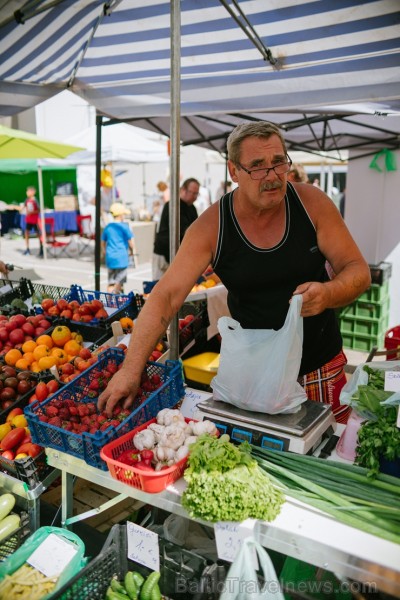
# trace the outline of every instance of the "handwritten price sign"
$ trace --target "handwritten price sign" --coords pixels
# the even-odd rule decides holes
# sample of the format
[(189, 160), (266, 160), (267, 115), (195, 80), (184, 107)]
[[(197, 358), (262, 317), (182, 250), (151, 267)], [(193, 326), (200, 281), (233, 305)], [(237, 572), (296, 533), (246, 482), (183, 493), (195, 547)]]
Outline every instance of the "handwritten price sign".
[[(216, 523), (214, 526), (217, 548), (218, 558), (231, 562), (234, 561), (245, 538), (254, 535), (254, 528), (256, 521), (253, 519), (248, 519), (243, 522), (230, 522), (226, 521)], [(256, 554), (254, 555), (255, 565), (257, 565), (257, 559)]]
[(157, 534), (131, 522), (127, 522), (127, 534), (128, 550), (127, 555), (129, 559), (133, 561), (149, 568), (154, 571), (159, 571), (160, 569), (158, 535)]

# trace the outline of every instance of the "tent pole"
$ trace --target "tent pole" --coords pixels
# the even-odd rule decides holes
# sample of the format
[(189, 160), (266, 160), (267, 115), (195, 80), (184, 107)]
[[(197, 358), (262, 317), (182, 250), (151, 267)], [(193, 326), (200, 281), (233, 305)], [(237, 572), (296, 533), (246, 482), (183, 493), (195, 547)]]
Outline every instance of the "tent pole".
[(100, 291), (100, 271), (101, 249), (101, 229), (100, 225), (101, 203), (101, 191), (100, 187), (101, 183), (101, 147), (102, 125), (102, 116), (97, 115), (96, 118), (96, 185), (95, 208), (95, 271), (94, 276), (95, 290)]
[[(171, 151), (170, 161), (171, 187), (170, 209), (169, 216), (170, 238), (170, 261), (174, 258), (179, 245), (180, 217), (179, 206), (180, 202), (179, 193), (180, 157), (179, 153), (180, 147), (180, 47), (181, 43), (180, 36), (180, 0), (171, 0), (171, 84), (170, 88), (171, 94), (171, 120), (170, 129)], [(178, 315), (175, 315), (170, 324), (170, 359), (177, 360), (179, 356), (179, 346)]]
[(42, 169), (41, 165), (38, 165), (38, 176), (39, 198), (40, 214), (42, 235), (43, 255), (44, 260), (47, 260), (47, 254), (46, 233), (44, 207), (43, 179)]

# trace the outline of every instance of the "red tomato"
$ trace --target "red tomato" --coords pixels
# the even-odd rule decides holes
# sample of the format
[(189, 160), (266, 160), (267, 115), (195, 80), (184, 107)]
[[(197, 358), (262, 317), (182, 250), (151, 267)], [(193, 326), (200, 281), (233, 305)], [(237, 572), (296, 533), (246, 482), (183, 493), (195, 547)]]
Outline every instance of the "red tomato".
[(39, 382), (36, 387), (35, 390), (35, 394), (39, 402), (43, 401), (48, 397), (49, 393), (48, 387), (47, 387), (46, 383), (43, 382)]
[(13, 429), (1, 440), (0, 447), (3, 450), (11, 450), (18, 446), (24, 438), (26, 434), (26, 431), (24, 427), (18, 427)]
[(13, 451), (9, 450), (5, 451), (0, 455), (4, 458), (8, 460), (14, 460), (15, 454)]
[(46, 384), (49, 395), (54, 393), (58, 390), (60, 386), (56, 379), (52, 379)]

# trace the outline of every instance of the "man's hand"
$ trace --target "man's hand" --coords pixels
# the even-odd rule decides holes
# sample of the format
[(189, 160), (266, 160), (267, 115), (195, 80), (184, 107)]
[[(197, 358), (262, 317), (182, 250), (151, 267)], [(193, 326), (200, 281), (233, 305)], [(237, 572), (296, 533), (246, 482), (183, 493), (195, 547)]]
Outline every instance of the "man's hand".
[(293, 293), (293, 295), (302, 294), (303, 300), (301, 314), (302, 317), (307, 317), (316, 315), (322, 313), (325, 309), (329, 307), (329, 302), (330, 294), (326, 284), (315, 282), (307, 282), (298, 286)]
[(6, 276), (8, 276), (9, 270), (7, 268), (6, 264), (2, 261), (0, 261), (0, 272), (4, 274)]
[(129, 374), (123, 368), (115, 373), (105, 389), (99, 397), (97, 405), (100, 412), (101, 411), (106, 410), (108, 416), (111, 417), (113, 410), (118, 403), (122, 401), (124, 410), (131, 407), (135, 398), (139, 384), (131, 380)]

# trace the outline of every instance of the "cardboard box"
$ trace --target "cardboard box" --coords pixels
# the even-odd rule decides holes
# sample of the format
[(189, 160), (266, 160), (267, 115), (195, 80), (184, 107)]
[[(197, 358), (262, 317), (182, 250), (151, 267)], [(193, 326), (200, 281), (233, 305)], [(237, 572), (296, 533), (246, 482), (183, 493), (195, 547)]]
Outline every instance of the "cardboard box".
[(54, 211), (71, 211), (78, 210), (79, 206), (78, 204), (78, 200), (77, 196), (73, 195), (68, 195), (64, 196), (56, 195), (54, 198)]

